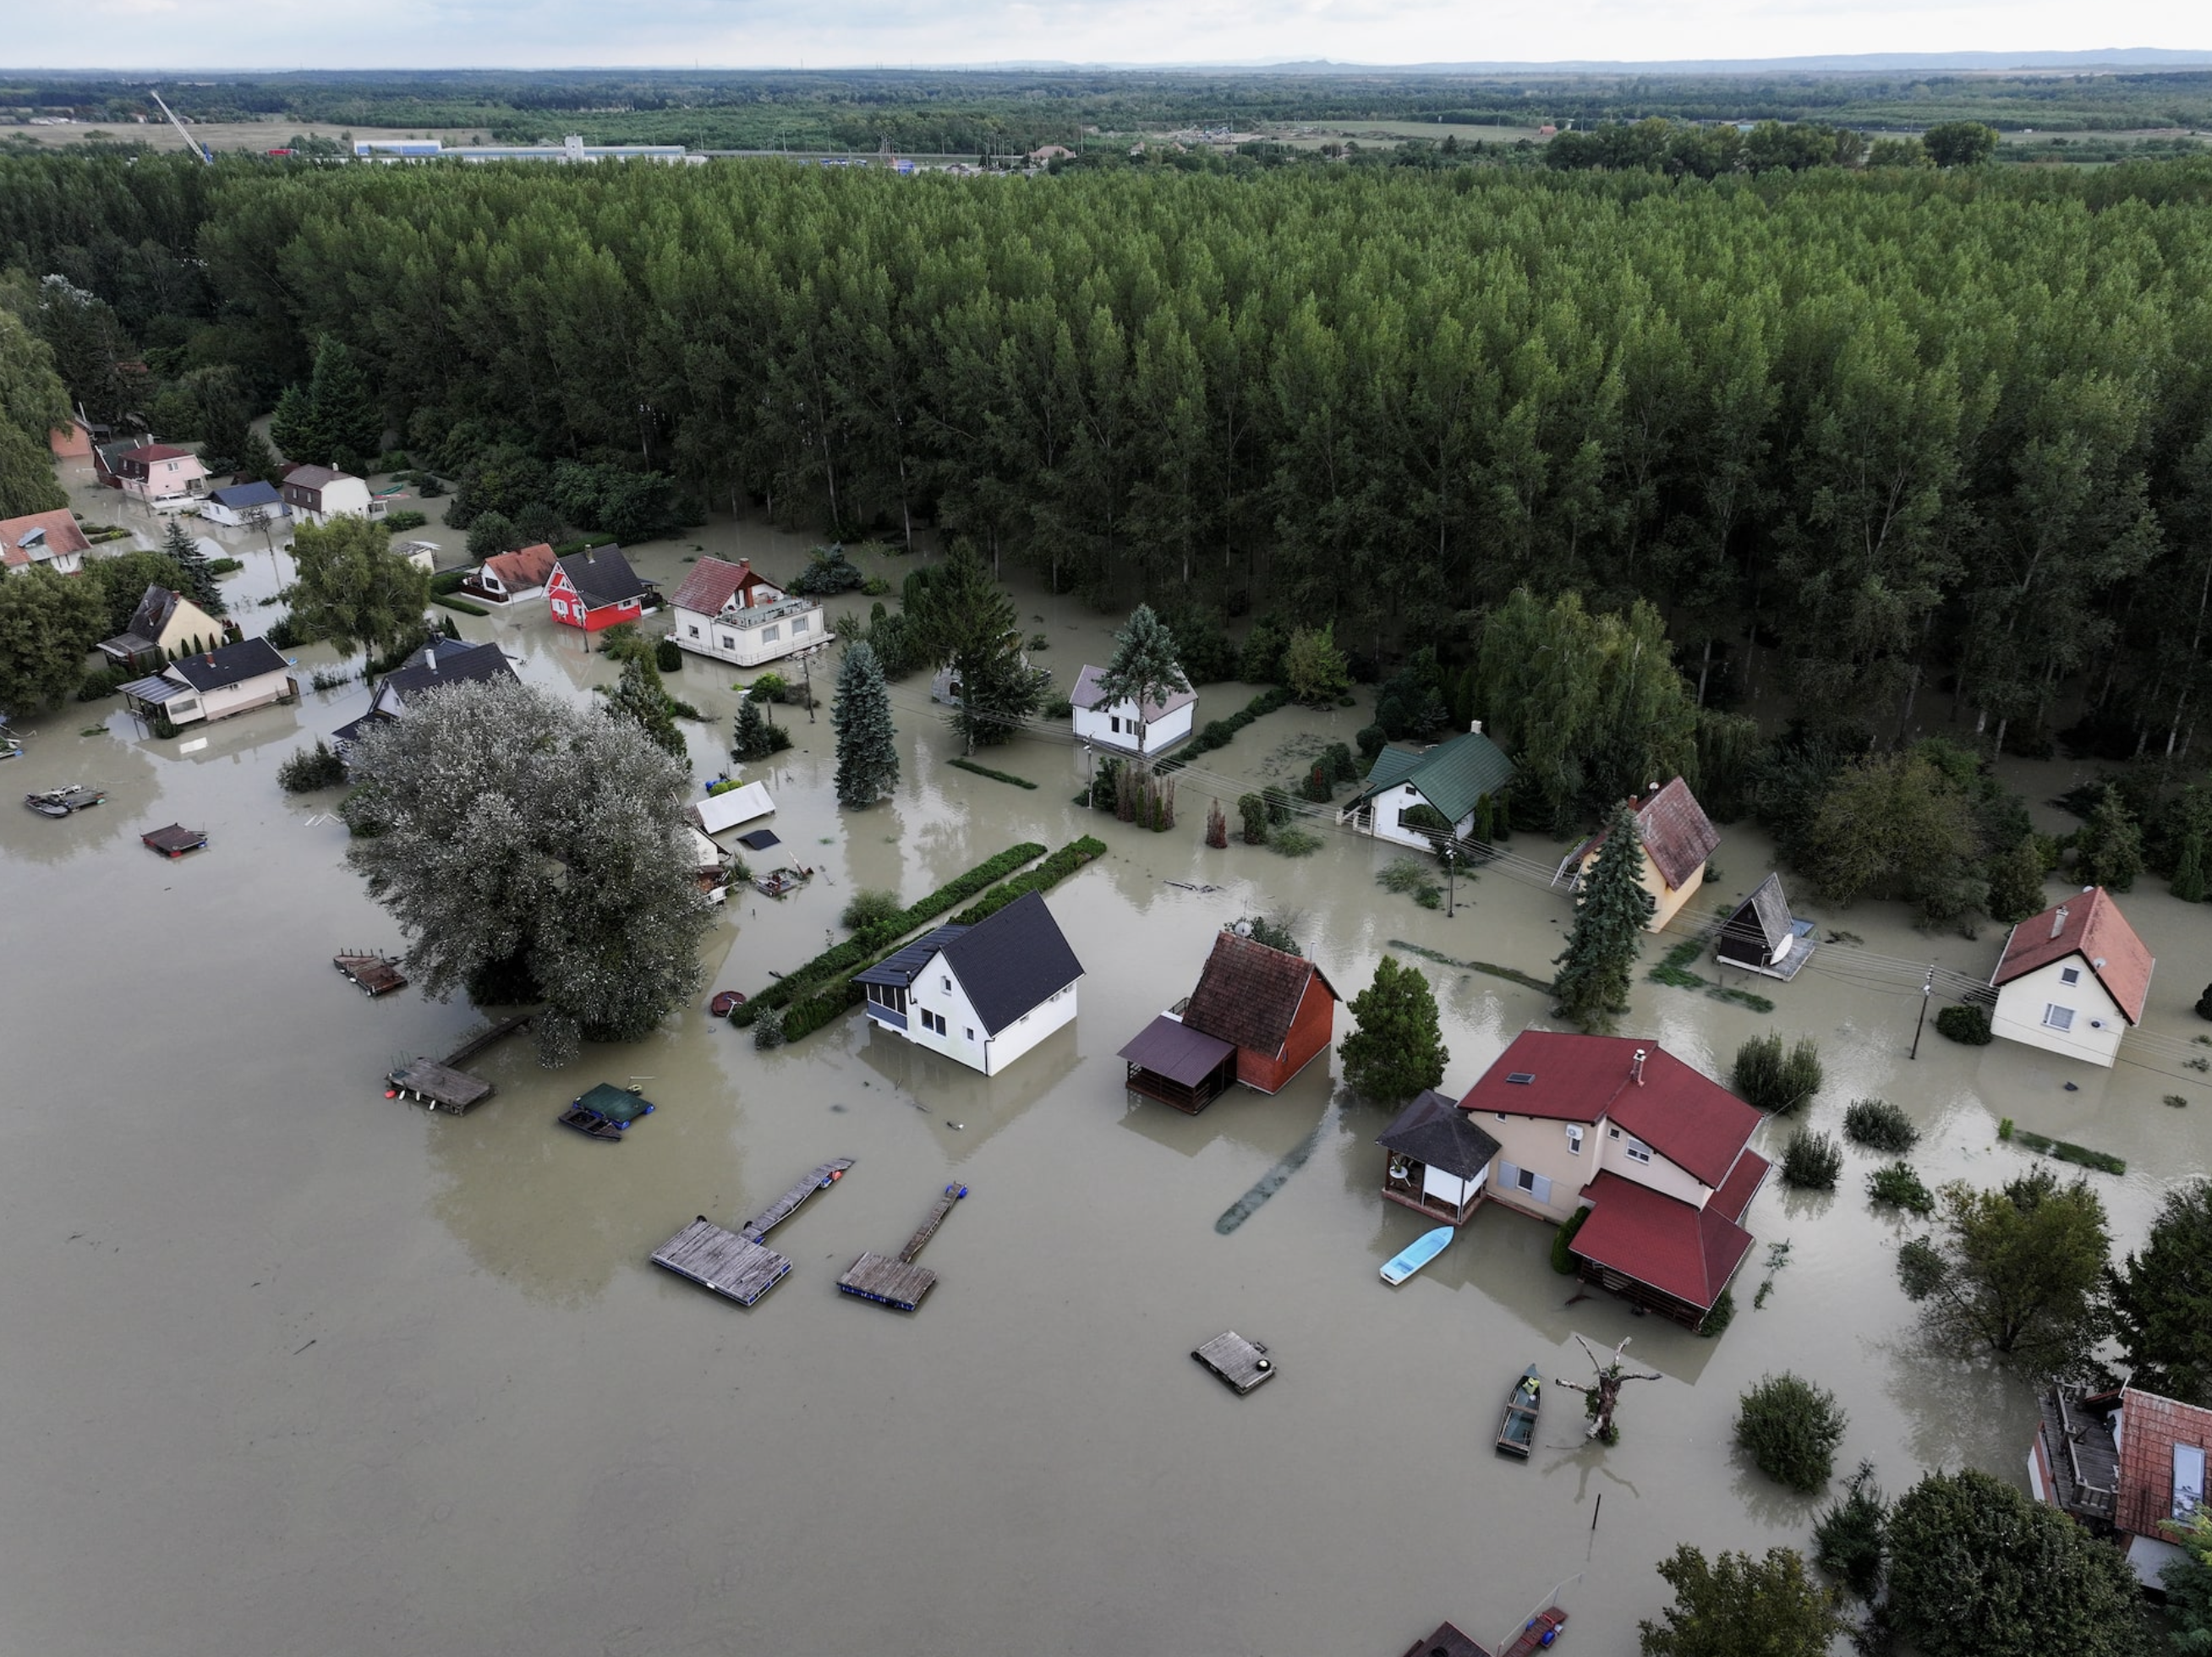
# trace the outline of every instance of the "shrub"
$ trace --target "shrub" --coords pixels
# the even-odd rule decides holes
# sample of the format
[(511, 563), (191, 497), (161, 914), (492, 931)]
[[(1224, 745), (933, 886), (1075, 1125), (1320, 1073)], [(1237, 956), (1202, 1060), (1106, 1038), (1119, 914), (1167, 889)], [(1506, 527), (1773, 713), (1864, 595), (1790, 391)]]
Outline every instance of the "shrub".
[(1054, 720), (1071, 719), (1073, 708), (1072, 700), (1065, 696), (1056, 696), (1046, 701), (1042, 708), (1042, 717)]
[(277, 780), (286, 793), (301, 793), (344, 784), (348, 775), (343, 761), (319, 738), (311, 749), (300, 750), (278, 767)]
[(1944, 1007), (1937, 1012), (1936, 1023), (1939, 1033), (1954, 1041), (1971, 1046), (1989, 1045), (1993, 1040), (1990, 1015), (1987, 1008), (1973, 1004), (1960, 1004)]
[(974, 925), (1030, 892), (1042, 892), (1107, 852), (1104, 843), (1087, 835), (1059, 849), (1033, 870), (999, 884), (954, 916), (954, 925)]
[(388, 533), (396, 533), (422, 528), (429, 522), (427, 514), (414, 509), (401, 509), (389, 512), (380, 521)]
[(1265, 845), (1267, 839), (1267, 813), (1263, 798), (1255, 793), (1246, 793), (1239, 798), (1238, 808), (1242, 822), (1242, 836), (1246, 845)]
[(1782, 1165), (1784, 1181), (1792, 1187), (1820, 1191), (1833, 1191), (1844, 1164), (1841, 1147), (1832, 1136), (1800, 1128), (1785, 1145)]
[(1749, 1452), (1761, 1470), (1793, 1490), (1811, 1492), (1827, 1481), (1832, 1471), (1834, 1452), (1843, 1438), (1848, 1419), (1832, 1393), (1787, 1371), (1781, 1375), (1765, 1377), (1742, 1396), (1735, 1430), (1735, 1442)]
[(433, 597), (452, 594), (459, 591), (471, 572), (467, 569), (455, 569), (434, 574), (429, 580), (429, 592)]
[(1698, 1326), (1698, 1333), (1701, 1338), (1711, 1338), (1718, 1337), (1732, 1322), (1735, 1311), (1733, 1290), (1726, 1288)]
[(1822, 1513), (1814, 1526), (1814, 1563), (1856, 1596), (1871, 1603), (1881, 1589), (1886, 1550), (1888, 1505), (1878, 1486), (1872, 1483), (1873, 1464), (1863, 1461), (1849, 1483), (1844, 1494)]
[(1899, 1208), (1923, 1217), (1933, 1212), (1936, 1199), (1911, 1165), (1901, 1162), (1870, 1172), (1866, 1187), (1869, 1199), (1875, 1204)]
[(865, 587), (866, 577), (849, 559), (841, 543), (826, 549), (818, 547), (811, 551), (807, 566), (787, 584), (788, 592), (806, 596), (826, 597)]
[(2212, 985), (2209, 985), (2194, 1005), (2194, 1010), (2200, 1017), (2212, 1021)]
[(264, 629), (264, 636), (271, 646), (280, 650), (297, 649), (308, 641), (292, 616), (288, 614)]
[(486, 609), (469, 600), (452, 596), (434, 596), (431, 601), (447, 610), (477, 616), (484, 616), (489, 613)]
[(654, 646), (654, 660), (657, 670), (664, 674), (681, 672), (684, 661), (684, 653), (677, 642), (672, 638), (663, 636)]
[(1278, 785), (1270, 785), (1262, 790), (1262, 798), (1266, 806), (1267, 823), (1272, 828), (1292, 822), (1295, 814), (1288, 792)]
[(783, 1045), (785, 1039), (785, 1016), (781, 1008), (768, 1007), (761, 1010), (751, 1021), (754, 1047), (758, 1050), (770, 1050)]
[(1766, 1114), (1785, 1114), (1808, 1100), (1819, 1088), (1824, 1077), (1816, 1044), (1811, 1037), (1802, 1037), (1785, 1053), (1781, 1036), (1778, 1034), (1747, 1041), (1738, 1050), (1732, 1074), (1733, 1089), (1749, 1104)]
[(902, 907), (896, 893), (888, 889), (860, 889), (846, 903), (840, 918), (842, 925), (855, 932), (864, 931), (889, 920), (898, 914)]
[(1327, 761), (1316, 761), (1301, 783), (1301, 793), (1308, 801), (1325, 804), (1333, 799), (1334, 789)]
[(1361, 756), (1370, 763), (1389, 744), (1389, 735), (1380, 725), (1371, 725), (1363, 728), (1356, 733), (1355, 740)]
[(1320, 848), (1323, 842), (1321, 836), (1304, 828), (1293, 826), (1277, 830), (1271, 836), (1268, 843), (1271, 849), (1285, 857), (1296, 858), (1306, 856)]
[(1912, 1149), (1918, 1138), (1918, 1132), (1905, 1112), (1895, 1104), (1879, 1099), (1855, 1100), (1844, 1113), (1844, 1133), (1852, 1143), (1900, 1156)]
[(1551, 1246), (1551, 1264), (1554, 1272), (1561, 1275), (1572, 1275), (1577, 1271), (1572, 1251), (1573, 1241), (1592, 1211), (1589, 1206), (1579, 1209), (1558, 1228)]
[(219, 577), (239, 572), (244, 568), (243, 561), (231, 557), (220, 557), (210, 561), (208, 565), (209, 574)]

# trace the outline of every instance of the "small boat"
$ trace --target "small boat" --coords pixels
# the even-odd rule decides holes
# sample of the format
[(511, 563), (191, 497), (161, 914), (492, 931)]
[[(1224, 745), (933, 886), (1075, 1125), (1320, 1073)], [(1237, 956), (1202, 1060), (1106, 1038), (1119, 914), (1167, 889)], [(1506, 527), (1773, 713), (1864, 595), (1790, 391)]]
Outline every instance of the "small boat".
[(1440, 1227), (1424, 1234), (1381, 1268), (1382, 1279), (1391, 1285), (1400, 1285), (1439, 1254), (1455, 1235), (1455, 1227)]
[(727, 1018), (736, 1007), (744, 1005), (746, 998), (743, 992), (733, 990), (726, 990), (714, 995), (710, 1003), (709, 1008), (711, 1015), (719, 1018)]
[(752, 883), (762, 894), (779, 900), (806, 883), (811, 878), (812, 870), (784, 866), (755, 877)]
[(105, 790), (89, 785), (70, 784), (55, 789), (27, 792), (23, 801), (29, 809), (49, 817), (61, 818), (105, 802)]
[(1505, 1405), (1496, 1443), (1497, 1452), (1526, 1460), (1530, 1456), (1540, 1406), (1541, 1375), (1536, 1365), (1528, 1366), (1511, 1393)]
[(598, 1112), (580, 1107), (573, 1107), (556, 1118), (559, 1123), (596, 1140), (619, 1144), (623, 1140), (626, 1125), (613, 1120)]

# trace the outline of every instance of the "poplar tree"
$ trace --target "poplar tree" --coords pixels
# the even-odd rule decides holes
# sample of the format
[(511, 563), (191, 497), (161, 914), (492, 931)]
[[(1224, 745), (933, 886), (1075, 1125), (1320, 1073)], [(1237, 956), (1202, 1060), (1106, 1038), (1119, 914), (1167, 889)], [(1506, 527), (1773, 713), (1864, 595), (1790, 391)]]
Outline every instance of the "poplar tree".
[(1399, 1104), (1441, 1083), (1449, 1054), (1440, 1037), (1437, 1005), (1425, 977), (1417, 968), (1403, 967), (1387, 953), (1379, 962), (1373, 983), (1349, 1003), (1358, 1028), (1340, 1045), (1346, 1083), (1357, 1092), (1375, 1102)]
[(896, 787), (900, 769), (889, 699), (881, 667), (872, 647), (863, 640), (848, 647), (840, 666), (830, 713), (836, 740), (836, 790), (841, 804), (862, 808), (891, 794)]
[(172, 518), (166, 527), (161, 552), (176, 564), (185, 595), (210, 616), (220, 618), (227, 614), (227, 607), (210, 564), (196, 537), (186, 529), (180, 519)]
[(1141, 755), (1148, 726), (1148, 708), (1191, 688), (1178, 660), (1176, 640), (1148, 604), (1139, 604), (1115, 637), (1115, 648), (1108, 666), (1101, 674), (1097, 684), (1105, 706), (1128, 701), (1135, 705), (1139, 750)]
[(1553, 986), (1562, 1015), (1592, 1034), (1610, 1031), (1618, 1015), (1628, 1009), (1630, 983), (1645, 926), (1656, 911), (1656, 900), (1642, 883), (1644, 856), (1635, 814), (1623, 803), (1614, 808), (1604, 842), (1583, 883), (1580, 906), (1565, 950), (1553, 963), (1560, 967)]

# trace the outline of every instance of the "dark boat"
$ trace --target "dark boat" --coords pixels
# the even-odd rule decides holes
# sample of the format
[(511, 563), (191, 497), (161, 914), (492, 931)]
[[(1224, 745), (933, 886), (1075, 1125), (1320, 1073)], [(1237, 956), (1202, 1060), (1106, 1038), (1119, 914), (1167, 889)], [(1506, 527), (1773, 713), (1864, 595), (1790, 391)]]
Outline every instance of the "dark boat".
[(1526, 1460), (1530, 1456), (1540, 1411), (1541, 1378), (1540, 1370), (1534, 1364), (1528, 1366), (1511, 1393), (1504, 1409), (1495, 1447), (1499, 1453)]
[(106, 796), (103, 789), (84, 784), (70, 784), (56, 789), (27, 792), (23, 801), (29, 809), (49, 817), (62, 818), (104, 802)]
[(594, 1111), (579, 1106), (570, 1108), (556, 1119), (559, 1123), (596, 1140), (618, 1144), (623, 1140), (626, 1124), (618, 1123)]

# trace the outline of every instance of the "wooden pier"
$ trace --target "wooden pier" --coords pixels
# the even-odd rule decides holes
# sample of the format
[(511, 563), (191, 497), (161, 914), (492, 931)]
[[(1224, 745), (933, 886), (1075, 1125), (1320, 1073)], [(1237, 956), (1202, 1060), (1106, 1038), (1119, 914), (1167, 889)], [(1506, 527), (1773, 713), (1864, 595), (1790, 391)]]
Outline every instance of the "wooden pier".
[(149, 847), (173, 860), (191, 852), (206, 847), (208, 838), (204, 831), (192, 830), (174, 823), (142, 835), (142, 842)]
[(914, 1312), (938, 1280), (934, 1272), (915, 1264), (915, 1259), (937, 1231), (954, 1205), (969, 1193), (965, 1185), (950, 1185), (896, 1259), (866, 1251), (839, 1280), (837, 1286), (845, 1294), (907, 1312)]
[(1554, 1605), (1529, 1618), (1512, 1644), (1504, 1648), (1499, 1657), (1530, 1657), (1540, 1649), (1547, 1649), (1556, 1641), (1556, 1632), (1568, 1619), (1568, 1612)]
[(650, 1261), (742, 1306), (751, 1307), (792, 1269), (792, 1261), (762, 1241), (763, 1236), (792, 1216), (815, 1192), (830, 1188), (854, 1163), (854, 1158), (837, 1158), (821, 1165), (736, 1232), (717, 1226), (702, 1216), (653, 1253)]
[(1431, 1635), (1415, 1642), (1402, 1657), (1491, 1657), (1487, 1650), (1447, 1620)]
[(1264, 1345), (1250, 1341), (1232, 1331), (1214, 1338), (1193, 1351), (1193, 1357), (1241, 1396), (1247, 1395), (1273, 1377), (1275, 1370)]
[(343, 952), (332, 957), (335, 968), (373, 999), (405, 986), (408, 980), (398, 970), (398, 961), (378, 952)]
[(453, 1114), (465, 1114), (494, 1093), (493, 1084), (459, 1069), (459, 1065), (496, 1041), (531, 1023), (532, 1015), (525, 1014), (508, 1018), (473, 1036), (441, 1061), (419, 1055), (386, 1075), (388, 1096), (419, 1100), (433, 1111), (442, 1108)]

